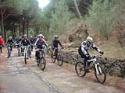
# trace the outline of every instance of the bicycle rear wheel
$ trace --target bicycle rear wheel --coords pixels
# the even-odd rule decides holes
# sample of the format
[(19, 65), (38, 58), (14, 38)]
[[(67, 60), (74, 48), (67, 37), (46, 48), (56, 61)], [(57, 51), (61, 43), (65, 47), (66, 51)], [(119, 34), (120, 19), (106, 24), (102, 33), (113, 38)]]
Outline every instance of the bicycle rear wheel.
[(58, 65), (61, 66), (63, 65), (63, 57), (60, 55), (57, 56)]
[(106, 78), (106, 74), (104, 68), (104, 66), (97, 64), (95, 64), (95, 76), (98, 82), (102, 84), (105, 82)]
[(45, 58), (43, 58), (38, 61), (40, 61), (39, 66), (40, 69), (43, 70), (44, 70), (46, 66), (46, 62)]
[(86, 75), (86, 71), (84, 69), (84, 63), (80, 62), (77, 62), (75, 66), (75, 70), (78, 76), (80, 77), (84, 77)]
[(56, 57), (52, 55), (51, 54), (51, 59), (52, 63), (55, 63), (56, 61)]

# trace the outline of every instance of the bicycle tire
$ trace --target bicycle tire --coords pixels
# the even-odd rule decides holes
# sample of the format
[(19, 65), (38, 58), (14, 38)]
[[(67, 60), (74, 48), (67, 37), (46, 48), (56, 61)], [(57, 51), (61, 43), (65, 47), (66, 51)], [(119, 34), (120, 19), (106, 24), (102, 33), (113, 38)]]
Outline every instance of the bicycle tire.
[[(95, 76), (97, 80), (99, 83), (103, 84), (106, 81), (106, 74), (104, 68), (102, 68), (102, 66), (100, 64), (96, 64), (97, 65), (97, 67), (94, 66)], [(100, 78), (100, 77), (102, 77)], [(103, 78), (101, 79), (101, 78)]]
[[(81, 62), (77, 62), (75, 65), (75, 69), (77, 76), (82, 77), (84, 77), (86, 75), (86, 71), (84, 69), (84, 63)], [(81, 73), (82, 70), (83, 73)], [(80, 69), (80, 74), (79, 72)], [(79, 67), (80, 67), (80, 68), (79, 69)]]
[(46, 62), (45, 58), (43, 58), (38, 61), (40, 61), (39, 64), (39, 68), (44, 71), (44, 70), (46, 66)]
[(25, 57), (27, 57), (25, 52), (24, 57), (25, 64), (27, 64), (27, 58)]
[(56, 58), (55, 55), (54, 57), (52, 53), (51, 55), (51, 59), (52, 63), (55, 63), (56, 62)]
[(57, 57), (57, 61), (59, 66), (62, 66), (63, 64), (63, 57), (59, 54)]

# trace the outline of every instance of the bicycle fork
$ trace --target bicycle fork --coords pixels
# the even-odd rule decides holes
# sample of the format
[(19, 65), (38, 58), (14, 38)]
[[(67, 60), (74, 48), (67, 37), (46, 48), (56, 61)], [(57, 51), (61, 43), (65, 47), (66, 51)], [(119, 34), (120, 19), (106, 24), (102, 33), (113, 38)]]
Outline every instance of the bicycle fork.
[(98, 75), (102, 73), (102, 69), (100, 68), (99, 63), (96, 63), (95, 66), (95, 70)]

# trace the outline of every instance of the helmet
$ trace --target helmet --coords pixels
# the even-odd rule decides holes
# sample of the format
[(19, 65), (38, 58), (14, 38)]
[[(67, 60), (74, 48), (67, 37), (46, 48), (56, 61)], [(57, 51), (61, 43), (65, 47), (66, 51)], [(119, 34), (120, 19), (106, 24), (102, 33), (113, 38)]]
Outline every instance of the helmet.
[(27, 37), (26, 33), (25, 35), (24, 33), (24, 37)]
[(54, 39), (58, 39), (58, 35), (54, 35)]
[(37, 36), (43, 38), (45, 37), (41, 34), (40, 34)]
[(12, 36), (9, 36), (9, 39), (12, 39)]
[(93, 42), (93, 38), (89, 36), (88, 36), (86, 40), (86, 41), (91, 42)]

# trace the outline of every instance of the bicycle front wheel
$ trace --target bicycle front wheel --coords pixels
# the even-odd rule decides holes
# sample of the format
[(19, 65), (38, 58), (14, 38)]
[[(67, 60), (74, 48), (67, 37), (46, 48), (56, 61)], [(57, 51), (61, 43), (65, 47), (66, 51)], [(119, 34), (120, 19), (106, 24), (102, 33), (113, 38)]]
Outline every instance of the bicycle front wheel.
[(80, 77), (84, 77), (86, 75), (86, 71), (84, 69), (84, 63), (80, 62), (77, 62), (75, 66), (75, 70), (78, 76)]
[(25, 64), (27, 64), (27, 57), (25, 52), (24, 57)]
[(104, 70), (104, 66), (97, 64), (95, 64), (95, 76), (98, 82), (102, 84), (105, 82), (106, 78), (106, 74)]
[(39, 68), (42, 70), (44, 70), (46, 66), (46, 62), (45, 58), (41, 58), (43, 59), (40, 59)]

